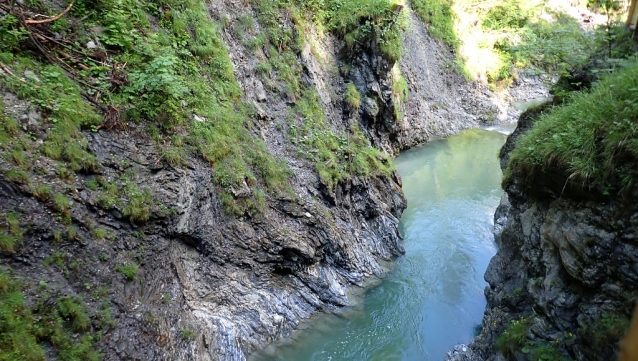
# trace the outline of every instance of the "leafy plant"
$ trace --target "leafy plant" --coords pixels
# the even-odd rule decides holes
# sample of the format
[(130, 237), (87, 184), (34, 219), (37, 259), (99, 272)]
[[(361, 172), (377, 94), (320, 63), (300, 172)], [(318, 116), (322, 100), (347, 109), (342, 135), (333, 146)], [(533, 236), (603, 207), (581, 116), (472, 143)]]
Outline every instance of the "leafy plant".
[(8, 14), (0, 18), (0, 51), (5, 51), (9, 52), (14, 51), (20, 48), (28, 38), (28, 31), (20, 26), (18, 19), (14, 15)]
[(114, 270), (118, 272), (125, 276), (125, 278), (129, 281), (130, 281), (134, 280), (139, 268), (137, 264), (131, 263), (130, 264), (120, 265), (118, 265)]
[(147, 188), (144, 192), (140, 192), (135, 185), (129, 192), (129, 200), (127, 206), (123, 209), (122, 213), (132, 221), (137, 222), (145, 222), (150, 218), (151, 212), (151, 207), (153, 203), (153, 197), (151, 191)]
[[(82, 304), (81, 300), (68, 297), (61, 297), (52, 305), (39, 304), (31, 309), (27, 304), (19, 282), (8, 272), (0, 269), (0, 335), (0, 348), (3, 360), (15, 360), (38, 361), (45, 360), (45, 349), (56, 351), (58, 359), (62, 361), (77, 361), (81, 360), (96, 361), (100, 360), (101, 356), (93, 347), (93, 338), (88, 332), (90, 324), (90, 320), (85, 308)], [(65, 320), (69, 320), (73, 330), (66, 329)]]
[(504, 354), (513, 354), (517, 350), (521, 349), (525, 344), (529, 330), (529, 320), (526, 320), (523, 316), (518, 320), (514, 320), (510, 325), (497, 339), (496, 346), (499, 351)]

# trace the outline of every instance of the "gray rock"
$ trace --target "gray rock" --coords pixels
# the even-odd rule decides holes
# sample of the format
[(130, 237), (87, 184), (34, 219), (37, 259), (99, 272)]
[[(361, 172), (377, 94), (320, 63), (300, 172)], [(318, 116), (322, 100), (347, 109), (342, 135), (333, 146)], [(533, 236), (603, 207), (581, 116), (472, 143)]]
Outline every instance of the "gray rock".
[(24, 73), (26, 79), (34, 81), (38, 83), (42, 82), (41, 81), (33, 71), (27, 70)]

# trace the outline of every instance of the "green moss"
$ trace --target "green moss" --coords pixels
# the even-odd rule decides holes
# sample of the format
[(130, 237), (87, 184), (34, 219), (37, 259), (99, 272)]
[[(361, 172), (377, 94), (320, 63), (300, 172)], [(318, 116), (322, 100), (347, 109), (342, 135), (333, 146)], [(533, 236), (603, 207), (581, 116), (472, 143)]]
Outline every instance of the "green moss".
[(344, 100), (348, 106), (349, 105), (355, 112), (359, 109), (361, 100), (361, 96), (356, 87), (353, 83), (349, 83), (346, 85), (346, 89), (344, 95)]
[(569, 104), (558, 107), (541, 115), (529, 132), (521, 138), (511, 155), (507, 175), (520, 172), (525, 176), (534, 176), (551, 168), (557, 168), (565, 172), (573, 183), (596, 187), (601, 192), (608, 193), (631, 189), (638, 178), (638, 105), (638, 79), (634, 76), (638, 71), (638, 63), (634, 62), (623, 69), (617, 71), (604, 79), (594, 86), (591, 92), (582, 92), (575, 94)]

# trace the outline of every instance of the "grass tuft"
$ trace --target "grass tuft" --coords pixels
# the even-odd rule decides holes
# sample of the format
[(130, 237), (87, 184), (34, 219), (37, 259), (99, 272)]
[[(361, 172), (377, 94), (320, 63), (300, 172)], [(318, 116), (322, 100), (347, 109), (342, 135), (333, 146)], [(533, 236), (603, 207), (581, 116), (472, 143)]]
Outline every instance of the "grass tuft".
[(131, 263), (132, 264), (118, 265), (114, 270), (120, 273), (129, 281), (130, 281), (134, 280), (139, 268), (137, 264)]
[(344, 95), (344, 99), (347, 105), (351, 107), (354, 111), (358, 111), (360, 104), (361, 100), (361, 96), (356, 87), (353, 83), (349, 83), (346, 85), (346, 89)]
[(638, 61), (608, 76), (595, 85), (590, 92), (580, 92), (574, 95), (569, 103), (542, 114), (530, 131), (521, 138), (511, 155), (507, 173), (520, 172), (525, 176), (533, 177), (556, 168), (564, 172), (572, 184), (581, 184), (585, 187), (594, 187), (604, 194), (631, 190), (638, 179), (638, 91), (638, 80), (635, 76), (638, 72)]
[(47, 185), (40, 185), (32, 190), (31, 192), (33, 196), (34, 197), (40, 201), (46, 201), (50, 198), (51, 192), (51, 187)]
[[(64, 361), (76, 361), (80, 360), (99, 361), (103, 356), (94, 350), (93, 338), (88, 332), (90, 328), (90, 319), (81, 300), (68, 297), (61, 297), (52, 305), (41, 303), (32, 308), (28, 306), (20, 283), (9, 273), (4, 270), (0, 270), (0, 336), (0, 359), (11, 361), (15, 360), (36, 361), (46, 360), (45, 354), (52, 350), (57, 353), (57, 359)], [(67, 329), (67, 320), (70, 321), (71, 329)]]

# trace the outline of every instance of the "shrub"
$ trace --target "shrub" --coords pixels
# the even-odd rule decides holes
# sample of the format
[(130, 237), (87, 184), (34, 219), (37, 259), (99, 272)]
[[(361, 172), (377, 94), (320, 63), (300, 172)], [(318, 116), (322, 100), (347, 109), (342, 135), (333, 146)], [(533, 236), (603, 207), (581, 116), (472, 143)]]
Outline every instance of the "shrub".
[(524, 346), (529, 330), (528, 320), (522, 317), (520, 319), (513, 322), (510, 325), (498, 338), (496, 342), (496, 346), (499, 351), (505, 355), (510, 354)]
[(57, 302), (58, 308), (60, 315), (67, 318), (71, 320), (72, 327), (74, 331), (78, 332), (83, 331), (87, 331), (90, 326), (90, 320), (86, 310), (82, 305), (81, 307), (82, 302), (68, 297), (61, 297)]
[(125, 276), (125, 278), (129, 281), (131, 281), (135, 279), (135, 275), (137, 274), (138, 268), (139, 268), (137, 264), (132, 263), (130, 264), (116, 266), (115, 270)]

